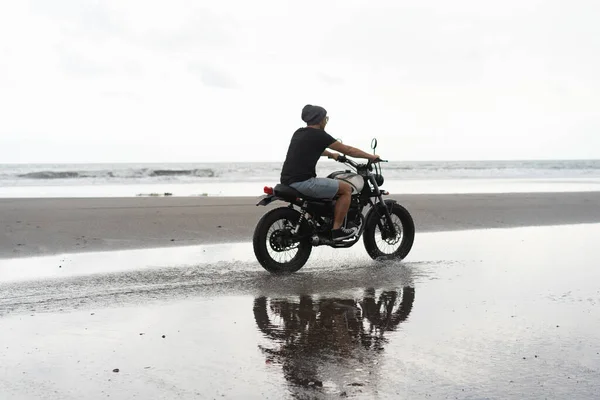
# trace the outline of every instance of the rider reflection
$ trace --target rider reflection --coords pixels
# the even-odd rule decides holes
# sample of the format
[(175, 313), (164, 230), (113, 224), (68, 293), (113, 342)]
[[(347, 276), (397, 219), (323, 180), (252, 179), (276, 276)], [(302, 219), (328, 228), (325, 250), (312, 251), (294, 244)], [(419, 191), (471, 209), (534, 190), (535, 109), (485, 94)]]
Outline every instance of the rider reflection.
[[(360, 299), (335, 297), (317, 298), (305, 295), (292, 299), (279, 299), (263, 297), (256, 298), (254, 302), (254, 315), (258, 328), (270, 341), (271, 347), (259, 346), (269, 362), (281, 365), (285, 379), (290, 383), (291, 392), (313, 388), (336, 386), (338, 391), (343, 394), (351, 387), (362, 389), (375, 379), (378, 360), (388, 340), (386, 333), (396, 330), (399, 325), (408, 318), (413, 306), (415, 291), (413, 287), (405, 287), (399, 290), (390, 290), (378, 291), (372, 288), (365, 289)], [(357, 375), (356, 371), (362, 371), (366, 377), (360, 382), (356, 382)]]

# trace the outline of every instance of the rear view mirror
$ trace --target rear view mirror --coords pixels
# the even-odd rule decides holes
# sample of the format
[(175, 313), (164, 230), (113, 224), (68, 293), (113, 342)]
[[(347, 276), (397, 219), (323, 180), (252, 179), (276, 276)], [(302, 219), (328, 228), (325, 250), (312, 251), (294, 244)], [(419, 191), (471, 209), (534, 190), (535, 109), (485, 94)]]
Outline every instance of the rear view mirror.
[(376, 138), (373, 138), (371, 143), (371, 147), (374, 151), (375, 150), (377, 146), (377, 142), (378, 143)]

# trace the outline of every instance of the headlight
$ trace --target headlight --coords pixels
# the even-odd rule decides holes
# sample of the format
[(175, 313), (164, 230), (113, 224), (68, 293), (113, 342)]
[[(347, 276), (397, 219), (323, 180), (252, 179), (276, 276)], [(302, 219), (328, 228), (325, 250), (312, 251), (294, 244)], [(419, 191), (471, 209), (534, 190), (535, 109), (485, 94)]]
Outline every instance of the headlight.
[(378, 186), (382, 186), (384, 182), (384, 178), (383, 176), (379, 174), (375, 174), (375, 180)]

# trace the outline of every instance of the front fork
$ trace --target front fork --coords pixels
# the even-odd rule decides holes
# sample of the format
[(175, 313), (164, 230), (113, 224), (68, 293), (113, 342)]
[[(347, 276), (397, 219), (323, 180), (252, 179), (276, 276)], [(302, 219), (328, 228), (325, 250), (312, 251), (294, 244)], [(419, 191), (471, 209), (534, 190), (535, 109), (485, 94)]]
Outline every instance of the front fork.
[(384, 201), (380, 190), (373, 176), (370, 176), (369, 178), (374, 188), (375, 194), (383, 208), (384, 212), (384, 216), (387, 223), (388, 229), (384, 229), (381, 222), (381, 216), (376, 206), (374, 211), (375, 211), (379, 217), (377, 223), (381, 233), (384, 240), (390, 237), (395, 237), (398, 233), (396, 232), (396, 228), (392, 220), (390, 211), (388, 209), (387, 205)]

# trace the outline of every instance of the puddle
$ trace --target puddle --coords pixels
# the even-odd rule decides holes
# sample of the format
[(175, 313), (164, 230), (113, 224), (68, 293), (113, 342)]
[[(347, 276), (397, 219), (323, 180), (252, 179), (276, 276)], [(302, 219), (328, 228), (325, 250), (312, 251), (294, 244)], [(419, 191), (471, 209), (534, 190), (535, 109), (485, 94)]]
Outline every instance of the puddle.
[(224, 244), (129, 250), (106, 252), (97, 252), (62, 254), (62, 255), (7, 259), (0, 259), (0, 283), (39, 279), (60, 278), (101, 274), (111, 274), (128, 271), (173, 268), (202, 264), (248, 262), (253, 260), (252, 245), (248, 243), (232, 243)]
[(304, 269), (289, 277), (272, 277), (254, 261), (250, 244), (239, 244), (69, 255), (64, 271), (38, 276), (54, 259), (49, 256), (0, 262), (0, 329), (4, 338), (0, 351), (0, 392), (8, 398), (237, 398), (253, 399), (312, 398), (459, 398), (464, 399), (597, 398), (600, 391), (600, 315), (599, 225), (566, 226), (420, 234), (408, 259), (401, 263), (380, 263), (369, 260), (362, 247), (347, 250), (317, 249)]
[[(215, 274), (253, 271), (265, 272), (255, 260), (251, 242), (208, 245), (79, 253), (24, 258), (0, 259), (0, 283), (57, 278), (63, 279), (80, 276), (120, 273), (130, 271), (146, 271), (197, 267)], [(520, 254), (516, 250), (521, 247), (529, 253), (535, 253), (536, 258), (544, 258), (551, 241), (561, 237), (565, 239), (564, 245), (571, 247), (590, 246), (590, 241), (586, 237), (600, 234), (600, 224), (560, 225), (562, 226), (472, 230), (466, 231), (417, 233), (414, 247), (405, 261), (411, 263), (439, 261), (448, 264), (463, 260), (476, 261), (485, 258), (489, 261), (500, 262), (519, 261)], [(326, 270), (341, 269), (349, 265), (360, 265), (371, 262), (360, 240), (356, 245), (349, 249), (314, 248), (308, 263), (301, 271), (316, 269)], [(585, 253), (579, 252), (576, 256), (585, 256)]]

